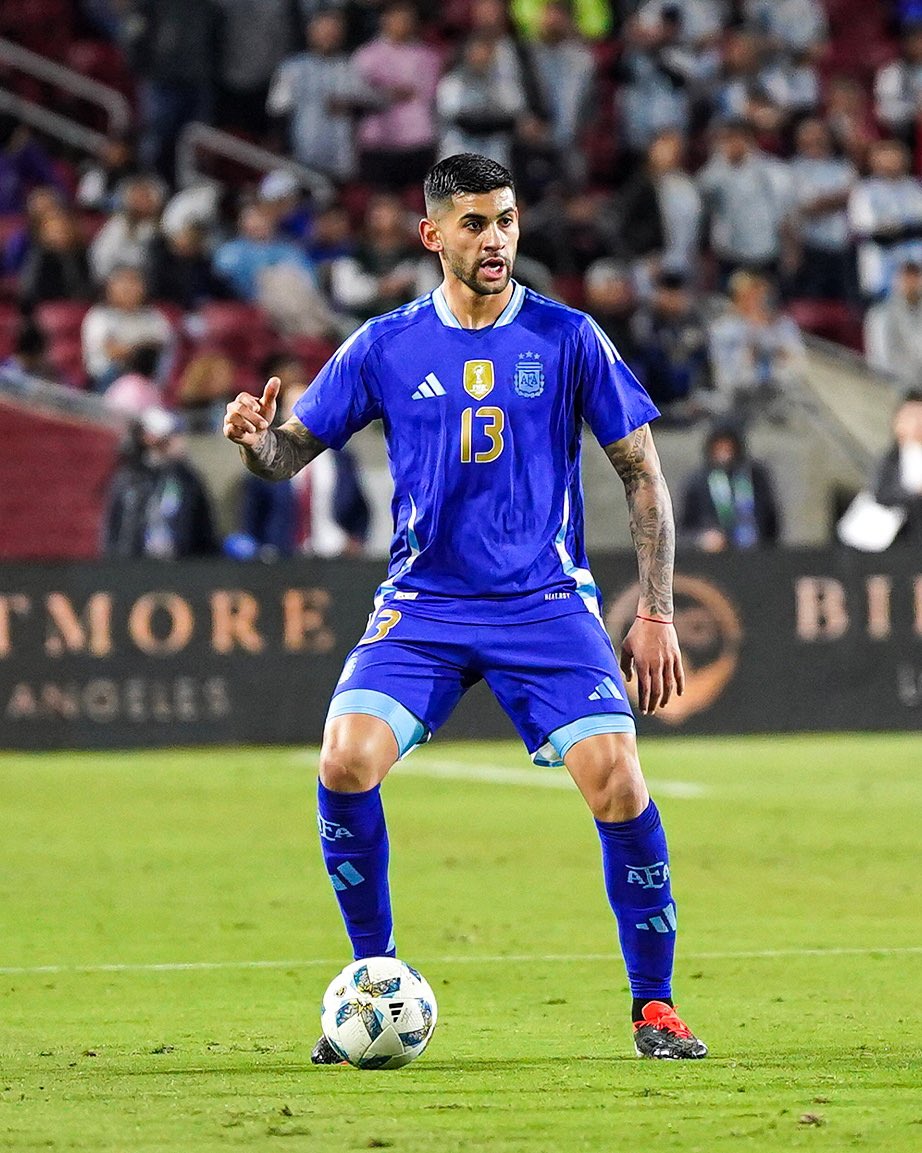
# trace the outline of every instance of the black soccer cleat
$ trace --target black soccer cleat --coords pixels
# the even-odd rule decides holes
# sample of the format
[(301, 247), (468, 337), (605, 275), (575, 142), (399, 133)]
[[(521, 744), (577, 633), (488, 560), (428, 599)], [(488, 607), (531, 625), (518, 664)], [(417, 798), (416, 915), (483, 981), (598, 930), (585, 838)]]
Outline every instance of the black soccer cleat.
[(320, 1036), (311, 1053), (311, 1063), (315, 1065), (339, 1065), (348, 1064), (343, 1059), (336, 1051), (324, 1035)]
[(692, 1033), (673, 1007), (661, 1001), (654, 1000), (647, 1003), (642, 1010), (643, 1020), (634, 1023), (634, 1039), (636, 1054), (641, 1057), (670, 1060), (685, 1059), (701, 1059), (708, 1055), (707, 1046)]

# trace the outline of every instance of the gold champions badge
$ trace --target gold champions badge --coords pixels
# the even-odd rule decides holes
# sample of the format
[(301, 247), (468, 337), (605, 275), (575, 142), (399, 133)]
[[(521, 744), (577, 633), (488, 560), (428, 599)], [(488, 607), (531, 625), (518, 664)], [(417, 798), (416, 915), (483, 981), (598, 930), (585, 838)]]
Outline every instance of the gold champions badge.
[(463, 382), (465, 390), (474, 398), (478, 400), (483, 399), (494, 389), (494, 369), (493, 362), (489, 360), (474, 360), (465, 362), (463, 373)]

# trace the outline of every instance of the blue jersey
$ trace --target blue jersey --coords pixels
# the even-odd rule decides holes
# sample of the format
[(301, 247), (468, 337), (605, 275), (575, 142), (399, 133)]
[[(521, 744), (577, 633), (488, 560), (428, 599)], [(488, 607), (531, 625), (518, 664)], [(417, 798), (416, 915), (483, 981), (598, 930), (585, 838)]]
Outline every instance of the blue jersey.
[(295, 415), (319, 439), (336, 450), (371, 420), (382, 419), (394, 489), (394, 528), (388, 575), (375, 602), (413, 601), (414, 612), (448, 618), (462, 614), (469, 623), (536, 619), (586, 609), (599, 614), (598, 594), (585, 559), (580, 458), (581, 431), (584, 419), (602, 445), (609, 445), (660, 414), (596, 322), (586, 315), (515, 284), (510, 303), (492, 326), (476, 330), (462, 329), (439, 289), (391, 313), (370, 320), (342, 345), (295, 406)]

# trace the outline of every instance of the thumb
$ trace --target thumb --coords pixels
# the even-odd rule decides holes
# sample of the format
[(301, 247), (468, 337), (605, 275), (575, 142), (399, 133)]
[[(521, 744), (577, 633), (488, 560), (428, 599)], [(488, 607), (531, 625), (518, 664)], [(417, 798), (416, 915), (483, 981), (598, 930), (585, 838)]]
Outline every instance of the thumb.
[(277, 399), (281, 386), (281, 382), (280, 378), (276, 376), (269, 379), (260, 398), (260, 405), (264, 408), (274, 405)]
[(623, 675), (626, 681), (631, 681), (633, 674), (633, 656), (630, 645), (625, 641), (622, 646), (622, 651), (619, 664)]

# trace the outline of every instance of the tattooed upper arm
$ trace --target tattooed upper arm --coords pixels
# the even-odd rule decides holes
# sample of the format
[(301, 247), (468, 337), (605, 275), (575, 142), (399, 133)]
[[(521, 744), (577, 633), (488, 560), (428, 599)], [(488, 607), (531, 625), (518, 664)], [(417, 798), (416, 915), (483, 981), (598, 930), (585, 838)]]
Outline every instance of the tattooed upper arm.
[(241, 447), (241, 453), (246, 467), (256, 475), (268, 480), (280, 480), (292, 477), (325, 450), (328, 446), (314, 435), (297, 417), (293, 416), (277, 429), (270, 429), (261, 443), (252, 447)]

